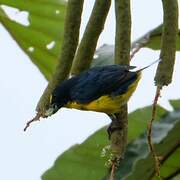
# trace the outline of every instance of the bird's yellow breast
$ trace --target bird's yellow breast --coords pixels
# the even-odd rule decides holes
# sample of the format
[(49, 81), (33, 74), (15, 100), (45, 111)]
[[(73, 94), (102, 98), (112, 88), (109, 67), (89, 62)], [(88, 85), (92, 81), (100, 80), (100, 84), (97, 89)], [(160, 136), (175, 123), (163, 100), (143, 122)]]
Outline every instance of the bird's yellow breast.
[(134, 83), (133, 81), (133, 84), (129, 86), (127, 90), (124, 94), (118, 95), (113, 97), (109, 95), (102, 96), (99, 98), (89, 103), (85, 104), (80, 104), (76, 102), (70, 102), (65, 106), (68, 108), (73, 108), (83, 110), (88, 110), (92, 111), (103, 112), (109, 114), (118, 113), (120, 109), (121, 106), (128, 101), (130, 97), (135, 90), (137, 86), (138, 82), (140, 78), (140, 74)]

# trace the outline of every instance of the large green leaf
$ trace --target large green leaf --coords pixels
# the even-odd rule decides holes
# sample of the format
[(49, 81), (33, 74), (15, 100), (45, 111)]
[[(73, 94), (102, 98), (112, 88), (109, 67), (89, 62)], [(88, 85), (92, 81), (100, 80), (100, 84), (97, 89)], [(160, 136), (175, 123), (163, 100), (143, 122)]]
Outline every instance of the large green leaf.
[[(163, 117), (159, 123), (155, 123), (153, 129), (154, 133), (153, 134), (153, 140), (155, 144), (156, 142), (156, 148), (158, 155), (162, 157), (163, 158), (163, 162), (161, 168), (161, 174), (163, 177), (167, 177), (171, 175), (171, 173), (172, 173), (176, 172), (178, 168), (178, 164), (180, 156), (179, 157), (177, 151), (179, 144), (180, 146), (179, 141), (180, 121), (180, 111), (175, 111), (171, 113), (168, 113), (164, 118)], [(147, 138), (146, 134), (147, 133), (143, 134), (133, 142), (129, 143), (124, 159), (119, 166), (116, 172), (116, 179), (129, 179), (127, 180), (136, 179), (140, 179), (144, 180), (148, 179), (155, 174), (154, 167), (154, 163), (153, 163), (151, 155), (149, 155), (149, 150), (147, 142)], [(174, 160), (174, 162), (171, 161)]]
[[(180, 159), (179, 148), (180, 144), (179, 143), (180, 119), (180, 100), (171, 100), (170, 102), (175, 111), (167, 113), (161, 118), (159, 123), (155, 123), (153, 129), (153, 139), (154, 143), (156, 143), (155, 147), (158, 155), (163, 158), (162, 162), (161, 171), (161, 176), (166, 179), (173, 179), (169, 177), (175, 176), (174, 177), (178, 175), (179, 170), (179, 163)], [(135, 140), (130, 142), (128, 145), (124, 160), (121, 163), (118, 168), (116, 175), (116, 179), (128, 179), (126, 180), (140, 179), (144, 180), (153, 178), (154, 180), (158, 178), (154, 177), (155, 174), (154, 167), (154, 163), (148, 149), (146, 133), (145, 133)]]
[(80, 145), (76, 145), (72, 147), (60, 156), (55, 162), (55, 163), (52, 168), (45, 172), (43, 176), (42, 177), (43, 180), (72, 180), (70, 179), (79, 180), (86, 180), (101, 179), (106, 172), (106, 168), (104, 167), (104, 163), (105, 163), (104, 159), (100, 158), (101, 151), (104, 147), (104, 146), (108, 144), (108, 140), (105, 128), (103, 128), (92, 136), (88, 138), (85, 142)]
[[(161, 176), (165, 179), (169, 177), (176, 172), (180, 170), (179, 166), (180, 158), (180, 151), (179, 147), (180, 147), (179, 141), (180, 123), (180, 117), (178, 114), (178, 121), (171, 130), (165, 138), (157, 144), (155, 146), (157, 154), (161, 156), (163, 160), (162, 161), (161, 170), (160, 168), (161, 174)], [(146, 180), (151, 178), (155, 180), (156, 179), (155, 175), (155, 171), (154, 162), (152, 161), (152, 157), (153, 156), (149, 155), (144, 157), (146, 157), (147, 158), (142, 158), (137, 161), (134, 166), (132, 171), (128, 177), (127, 177), (123, 179), (130, 180), (139, 179)], [(119, 170), (119, 176), (121, 172), (121, 171), (120, 167)], [(119, 179), (118, 172), (117, 174), (117, 179)], [(144, 145), (144, 147), (142, 148), (148, 147)], [(175, 176), (177, 175), (176, 173)]]
[[(100, 154), (103, 148), (109, 144), (107, 138), (106, 127), (98, 131), (87, 139), (84, 143), (74, 146), (61, 155), (55, 162), (52, 168), (45, 172), (42, 177), (43, 180), (52, 180), (71, 179), (85, 180), (84, 179), (90, 180), (95, 179), (102, 179), (105, 174), (107, 169), (104, 165), (107, 159), (100, 158)], [(129, 130), (129, 135), (128, 139), (130, 143), (136, 138), (143, 132), (144, 132), (147, 126), (147, 123), (151, 114), (151, 107), (148, 107), (137, 110), (129, 115), (129, 125), (128, 132)], [(169, 113), (164, 109), (158, 106), (157, 120), (160, 120), (164, 116)]]
[[(0, 0), (0, 21), (16, 41), (19, 45), (30, 58), (34, 64), (36, 64), (44, 76), (49, 80), (56, 65), (57, 59), (60, 52), (61, 43), (62, 39), (63, 32), (63, 28), (65, 13), (65, 0), (31, 0), (27, 1), (17, 0)], [(16, 8), (20, 11), (17, 13), (28, 12), (29, 14), (28, 18), (29, 22), (29, 25), (25, 25), (17, 22), (13, 20), (8, 16), (3, 9), (5, 6), (13, 8)]]

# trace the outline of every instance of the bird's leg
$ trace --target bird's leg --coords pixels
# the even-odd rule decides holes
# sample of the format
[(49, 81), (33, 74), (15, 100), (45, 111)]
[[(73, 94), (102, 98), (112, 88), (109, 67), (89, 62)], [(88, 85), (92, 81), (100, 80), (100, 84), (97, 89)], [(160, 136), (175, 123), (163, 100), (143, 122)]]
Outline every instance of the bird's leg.
[(123, 129), (122, 128), (120, 123), (116, 116), (116, 114), (112, 114), (108, 115), (112, 121), (109, 126), (107, 130), (109, 139), (111, 138), (111, 134), (115, 131)]

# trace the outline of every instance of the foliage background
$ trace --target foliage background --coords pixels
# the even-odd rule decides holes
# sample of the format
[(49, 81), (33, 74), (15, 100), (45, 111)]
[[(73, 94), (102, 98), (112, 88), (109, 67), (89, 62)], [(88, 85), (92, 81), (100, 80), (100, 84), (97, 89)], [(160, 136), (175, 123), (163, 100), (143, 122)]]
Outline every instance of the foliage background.
[[(2, 26), (0, 24), (0, 47), (1, 51), (0, 56), (1, 62), (0, 81), (1, 87), (0, 91), (1, 101), (1, 115), (0, 140), (1, 144), (0, 155), (1, 160), (0, 165), (1, 172), (0, 179), (38, 180), (43, 172), (51, 166), (58, 155), (73, 144), (82, 142), (83, 140), (97, 129), (104, 125), (109, 123), (109, 119), (104, 114), (90, 113), (68, 110), (62, 110), (51, 118), (35, 125), (24, 134), (22, 130), (26, 121), (34, 115), (34, 110), (37, 102), (45, 87), (47, 82), (37, 68), (31, 63), (26, 55), (19, 48)], [(161, 2), (154, 0), (150, 2), (145, 2), (142, 0), (137, 1), (139, 2), (132, 2), (133, 26), (133, 30), (132, 34), (134, 40), (141, 36), (148, 31), (161, 23), (162, 17)], [(143, 78), (136, 92), (132, 98), (129, 105), (131, 111), (137, 108), (151, 103), (154, 95), (153, 78), (155, 67), (154, 67), (144, 72)], [(174, 81), (169, 87), (164, 89), (163, 96), (160, 102), (168, 107), (167, 99), (171, 98), (179, 98), (180, 87), (178, 84), (178, 78), (180, 75), (176, 68), (174, 76)], [(133, 59), (133, 65), (142, 66), (158, 58), (159, 52), (155, 52), (149, 49), (144, 49)], [(107, 27), (101, 37), (98, 44), (99, 46), (104, 43), (113, 44), (114, 40), (114, 15), (111, 13), (106, 26)], [(86, 3), (86, 10), (83, 15), (84, 19), (81, 31), (82, 32), (93, 4), (93, 0), (88, 0)], [(73, 128), (71, 129), (72, 134), (67, 133), (67, 128), (70, 122), (71, 122)], [(179, 61), (176, 62), (176, 67), (180, 67)], [(144, 87), (148, 87), (148, 97), (147, 95), (147, 91)], [(176, 59), (180, 59), (179, 52)], [(113, 7), (111, 7), (111, 11), (112, 12)], [(142, 99), (142, 94), (144, 95)]]

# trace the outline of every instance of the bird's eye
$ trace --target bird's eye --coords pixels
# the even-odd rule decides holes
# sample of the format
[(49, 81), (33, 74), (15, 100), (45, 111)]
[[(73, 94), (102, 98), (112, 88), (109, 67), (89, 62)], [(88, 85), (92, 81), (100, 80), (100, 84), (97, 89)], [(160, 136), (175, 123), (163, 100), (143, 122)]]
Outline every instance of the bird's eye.
[(54, 109), (58, 109), (58, 105), (57, 104), (53, 104), (53, 107)]

